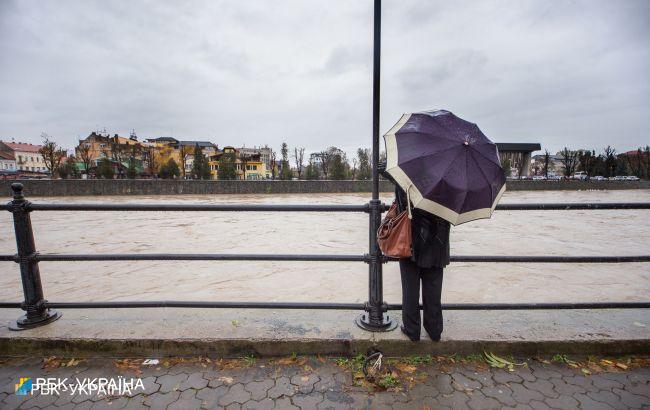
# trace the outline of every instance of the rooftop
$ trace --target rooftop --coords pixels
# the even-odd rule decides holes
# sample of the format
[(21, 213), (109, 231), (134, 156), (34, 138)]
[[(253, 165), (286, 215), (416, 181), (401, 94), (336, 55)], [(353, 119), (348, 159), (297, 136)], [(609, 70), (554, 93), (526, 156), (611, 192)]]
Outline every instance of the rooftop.
[(15, 160), (15, 158), (13, 154), (9, 152), (6, 152), (0, 151), (0, 159), (7, 160)]
[(1, 142), (10, 148), (14, 151), (29, 152), (38, 153), (38, 152), (42, 146), (40, 145), (35, 145), (30, 143), (14, 142), (8, 142), (0, 141)]

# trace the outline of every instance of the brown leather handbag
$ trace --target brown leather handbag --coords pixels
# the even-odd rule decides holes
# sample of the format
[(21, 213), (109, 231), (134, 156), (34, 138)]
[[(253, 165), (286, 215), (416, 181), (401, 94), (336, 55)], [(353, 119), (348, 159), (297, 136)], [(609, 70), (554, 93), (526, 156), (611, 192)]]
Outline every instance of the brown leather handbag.
[(411, 257), (412, 253), (411, 215), (410, 208), (410, 204), (407, 204), (408, 210), (398, 213), (396, 202), (393, 202), (386, 215), (379, 227), (377, 234), (377, 240), (380, 248), (384, 255), (392, 257), (401, 258)]

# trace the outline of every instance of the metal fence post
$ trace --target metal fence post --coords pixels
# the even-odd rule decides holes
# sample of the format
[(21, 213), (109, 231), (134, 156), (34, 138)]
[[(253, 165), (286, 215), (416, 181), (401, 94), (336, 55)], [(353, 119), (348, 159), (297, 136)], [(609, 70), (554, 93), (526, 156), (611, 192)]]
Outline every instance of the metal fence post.
[(16, 241), (17, 245), (17, 261), (20, 266), (22, 284), (25, 299), (21, 307), (27, 313), (8, 326), (10, 330), (23, 330), (44, 325), (60, 318), (61, 314), (57, 311), (48, 309), (44, 299), (38, 263), (33, 258), (36, 254), (35, 243), (31, 223), (29, 203), (23, 196), (23, 185), (19, 183), (13, 183), (11, 187), (13, 194), (13, 200), (8, 204), (13, 215)]
[(379, 199), (379, 177), (378, 173), (379, 151), (380, 81), (381, 20), (381, 0), (374, 0), (374, 44), (373, 67), (373, 126), (372, 145), (373, 149), (372, 168), (372, 198), (369, 204), (370, 217), (369, 222), (369, 299), (365, 307), (366, 312), (357, 317), (355, 321), (358, 326), (368, 331), (388, 331), (394, 329), (398, 324), (387, 315), (387, 305), (383, 300), (382, 255), (378, 245), (376, 237), (378, 228), (381, 221), (381, 203)]

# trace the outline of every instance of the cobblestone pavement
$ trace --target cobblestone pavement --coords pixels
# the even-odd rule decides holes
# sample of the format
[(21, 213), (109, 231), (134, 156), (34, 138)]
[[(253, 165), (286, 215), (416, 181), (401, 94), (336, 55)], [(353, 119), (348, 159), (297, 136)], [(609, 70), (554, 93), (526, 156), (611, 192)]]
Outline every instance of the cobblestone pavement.
[[(133, 409), (145, 408), (164, 409), (224, 408), (229, 409), (289, 409), (390, 408), (409, 409), (462, 408), (481, 409), (500, 408), (543, 409), (554, 408), (565, 409), (650, 408), (650, 370), (647, 359), (638, 359), (642, 365), (627, 361), (629, 369), (621, 370), (614, 361), (611, 366), (589, 366), (581, 364), (576, 368), (544, 360), (527, 360), (527, 366), (516, 366), (513, 370), (489, 368), (484, 362), (449, 358), (384, 360), (385, 371), (382, 381), (387, 390), (366, 382), (360, 377), (358, 360), (309, 358), (219, 360), (199, 359), (161, 359), (157, 365), (143, 365), (141, 360), (88, 359), (77, 362), (66, 359), (0, 359), (0, 408)], [(21, 378), (68, 378), (67, 382), (87, 378), (141, 378), (144, 389), (138, 388), (122, 396), (108, 396), (95, 392), (72, 394), (63, 391), (58, 395), (17, 395), (14, 388)]]

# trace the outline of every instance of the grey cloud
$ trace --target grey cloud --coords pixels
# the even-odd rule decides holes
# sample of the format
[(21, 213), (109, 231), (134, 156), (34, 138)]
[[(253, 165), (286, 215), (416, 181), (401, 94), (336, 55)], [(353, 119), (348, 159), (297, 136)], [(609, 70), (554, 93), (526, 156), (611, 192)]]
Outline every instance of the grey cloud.
[[(372, 2), (282, 0), (270, 3), (262, 0), (124, 1), (29, 0), (0, 2), (0, 135), (37, 143), (43, 130), (69, 146), (96, 127), (106, 127), (112, 132), (127, 133), (133, 128), (143, 137), (170, 135), (185, 138), (209, 138), (220, 144), (267, 144), (278, 147), (282, 141), (316, 150), (326, 145), (338, 145), (350, 152), (370, 144), (372, 79)], [(405, 112), (444, 107), (479, 124), (489, 137), (500, 141), (537, 140), (553, 151), (566, 144), (597, 148), (612, 142), (620, 151), (647, 144), (650, 124), (650, 46), (650, 2), (643, 0), (608, 1), (604, 0), (495, 0), (475, 1), (385, 0), (383, 5), (382, 68), (382, 128), (384, 132)]]

